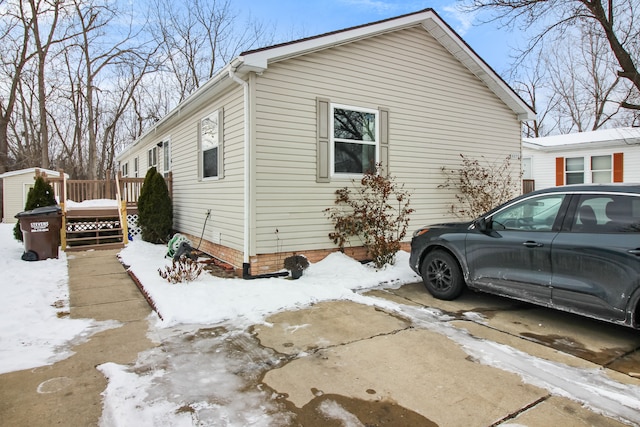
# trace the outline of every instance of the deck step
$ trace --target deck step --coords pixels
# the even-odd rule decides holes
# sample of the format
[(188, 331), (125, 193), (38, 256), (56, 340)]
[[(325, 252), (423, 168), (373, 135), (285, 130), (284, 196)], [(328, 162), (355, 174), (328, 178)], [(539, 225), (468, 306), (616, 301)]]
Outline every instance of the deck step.
[(119, 210), (116, 208), (97, 208), (93, 209), (91, 208), (79, 209), (75, 208), (73, 209), (67, 209), (65, 215), (67, 219), (98, 218), (106, 218), (119, 217)]
[(124, 244), (121, 240), (119, 243), (105, 243), (90, 245), (73, 246), (69, 246), (66, 248), (66, 252), (76, 252), (90, 250), (101, 250), (116, 249), (120, 249), (124, 248)]
[(96, 208), (78, 208), (68, 209), (65, 214), (66, 220), (66, 240), (67, 246), (66, 250), (73, 251), (77, 251), (95, 249), (105, 249), (124, 248), (123, 242), (124, 238), (122, 225), (119, 216), (119, 210), (114, 207), (98, 207)]

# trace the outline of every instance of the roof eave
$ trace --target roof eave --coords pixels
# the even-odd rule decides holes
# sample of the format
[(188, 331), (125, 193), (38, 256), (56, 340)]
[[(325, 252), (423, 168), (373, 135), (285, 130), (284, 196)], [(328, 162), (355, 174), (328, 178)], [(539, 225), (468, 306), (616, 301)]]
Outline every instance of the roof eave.
[(420, 25), (445, 47), (450, 53), (475, 75), (515, 113), (519, 121), (530, 121), (536, 119), (536, 113), (488, 64), (473, 51), (452, 28), (442, 20), (436, 12), (431, 9), (427, 9), (422, 11), (378, 22), (305, 39), (295, 42), (244, 52), (241, 57), (243, 63), (242, 68), (249, 70), (253, 67), (261, 72), (268, 68), (268, 64), (343, 44), (349, 43), (353, 41)]

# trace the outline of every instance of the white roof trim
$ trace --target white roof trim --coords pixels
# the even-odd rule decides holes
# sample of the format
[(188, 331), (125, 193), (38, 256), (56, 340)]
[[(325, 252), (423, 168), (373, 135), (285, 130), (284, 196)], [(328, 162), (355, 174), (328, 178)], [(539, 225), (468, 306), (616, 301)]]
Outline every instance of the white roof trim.
[[(31, 174), (35, 175), (36, 168), (43, 172), (49, 175), (55, 177), (59, 177), (60, 175), (58, 171), (48, 170), (50, 169), (38, 168), (34, 167), (32, 168), (28, 168), (19, 170), (11, 171), (0, 174), (0, 178), (5, 178), (18, 175), (25, 174)], [(68, 174), (65, 173), (65, 175), (68, 179)]]
[(604, 129), (592, 131), (535, 138), (523, 138), (522, 142), (524, 148), (543, 151), (556, 151), (586, 148), (595, 148), (625, 146), (640, 145), (640, 128), (624, 127), (625, 128)]
[(421, 25), (470, 71), (486, 84), (488, 88), (516, 113), (519, 120), (526, 121), (535, 119), (535, 112), (515, 93), (511, 87), (507, 84), (431, 9), (374, 23), (289, 43), (247, 52), (238, 58), (242, 63), (239, 68), (249, 67), (254, 71), (267, 69), (270, 63), (366, 38), (390, 32)]

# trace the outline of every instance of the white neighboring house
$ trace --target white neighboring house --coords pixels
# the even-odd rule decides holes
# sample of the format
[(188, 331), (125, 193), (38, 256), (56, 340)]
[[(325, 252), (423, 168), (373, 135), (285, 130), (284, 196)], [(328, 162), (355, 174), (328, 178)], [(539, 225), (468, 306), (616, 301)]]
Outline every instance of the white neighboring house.
[(59, 172), (51, 170), (39, 168), (29, 168), (7, 172), (0, 175), (3, 187), (2, 198), (3, 209), (2, 210), (2, 223), (17, 223), (16, 214), (23, 211), (26, 203), (28, 192), (34, 185), (37, 170), (51, 177), (60, 177)]
[(535, 181), (535, 189), (541, 189), (560, 185), (584, 183), (640, 182), (640, 128), (627, 127), (536, 138), (523, 138), (522, 157), (523, 179)]
[[(451, 219), (447, 209), (454, 196), (452, 190), (439, 188), (445, 178), (440, 168), (460, 165), (460, 154), (498, 159), (521, 154), (521, 121), (535, 119), (535, 112), (430, 8), (416, 13), (242, 53), (116, 157), (122, 170), (132, 176), (144, 176), (151, 165), (173, 176), (174, 229), (188, 236), (201, 249), (233, 265), (247, 276), (281, 270), (283, 258), (293, 253), (306, 255), (313, 263), (337, 249), (327, 236), (334, 229), (323, 210), (334, 205), (336, 189), (351, 185), (362, 177), (363, 170), (378, 162), (412, 193), (412, 227)], [(361, 258), (364, 254), (356, 247), (346, 249), (350, 255)]]

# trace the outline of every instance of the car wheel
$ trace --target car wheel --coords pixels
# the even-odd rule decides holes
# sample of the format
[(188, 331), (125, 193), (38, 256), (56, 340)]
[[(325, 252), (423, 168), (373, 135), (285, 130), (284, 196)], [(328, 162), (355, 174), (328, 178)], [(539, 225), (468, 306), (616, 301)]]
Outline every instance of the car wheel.
[(457, 261), (454, 257), (447, 252), (442, 250), (434, 250), (425, 257), (421, 266), (421, 274), (425, 286), (430, 293), (436, 298), (446, 300), (452, 300), (457, 298), (462, 292), (465, 286), (461, 270)]

